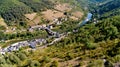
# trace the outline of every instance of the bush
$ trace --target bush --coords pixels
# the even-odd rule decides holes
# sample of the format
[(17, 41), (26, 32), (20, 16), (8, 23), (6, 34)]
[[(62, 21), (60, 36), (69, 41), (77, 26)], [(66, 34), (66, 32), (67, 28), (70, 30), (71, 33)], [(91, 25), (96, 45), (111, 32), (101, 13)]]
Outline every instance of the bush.
[(39, 62), (34, 60), (34, 61), (31, 62), (30, 67), (40, 67), (40, 63)]
[(106, 67), (113, 67), (113, 63), (112, 62), (107, 60), (104, 64), (105, 66)]
[(58, 67), (58, 61), (53, 61), (50, 66), (51, 67)]
[(42, 63), (44, 62), (47, 63), (51, 61), (51, 60), (48, 56), (44, 56), (44, 58), (43, 56), (41, 60), (38, 61)]
[(103, 60), (95, 60), (91, 62), (90, 62), (87, 67), (104, 67), (104, 65)]
[(23, 60), (27, 59), (26, 55), (22, 53), (19, 53), (18, 56), (20, 59), (20, 60), (24, 61)]
[(95, 49), (97, 46), (93, 43), (89, 42), (85, 42), (87, 43), (85, 44), (88, 50), (89, 49)]
[(0, 58), (0, 64), (5, 64), (6, 62), (4, 58)]
[(112, 58), (112, 59), (114, 63), (119, 62), (120, 62), (120, 55), (116, 55), (116, 56)]
[(71, 53), (67, 53), (66, 57), (65, 58), (66, 60), (70, 60), (74, 58), (74, 55)]
[(0, 64), (0, 67), (15, 67), (13, 65), (7, 64)]
[(12, 63), (15, 64), (20, 64), (21, 62), (19, 58), (15, 55), (13, 54), (9, 54), (9, 58)]

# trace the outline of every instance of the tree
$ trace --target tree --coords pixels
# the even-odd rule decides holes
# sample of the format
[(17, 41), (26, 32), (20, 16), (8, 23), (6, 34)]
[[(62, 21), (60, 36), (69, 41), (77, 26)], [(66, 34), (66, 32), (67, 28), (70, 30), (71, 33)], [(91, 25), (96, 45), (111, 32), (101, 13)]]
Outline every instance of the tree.
[(117, 27), (116, 27), (112, 25), (110, 27), (106, 27), (105, 29), (106, 37), (112, 39), (116, 37), (117, 37), (118, 32), (119, 34)]
[(19, 53), (18, 56), (20, 59), (20, 60), (24, 61), (23, 60), (27, 59), (27, 56), (23, 53)]
[(15, 55), (13, 54), (9, 54), (9, 56), (8, 56), (11, 62), (16, 64), (20, 64), (21, 62), (19, 58)]
[(5, 64), (6, 62), (4, 58), (0, 58), (0, 64)]

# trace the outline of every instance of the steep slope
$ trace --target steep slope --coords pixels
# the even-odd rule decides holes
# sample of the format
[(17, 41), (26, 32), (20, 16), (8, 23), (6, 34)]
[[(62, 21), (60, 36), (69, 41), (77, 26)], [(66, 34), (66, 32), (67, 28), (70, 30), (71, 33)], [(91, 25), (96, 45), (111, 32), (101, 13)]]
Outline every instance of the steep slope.
[[(70, 4), (73, 9), (72, 8), (71, 12), (74, 11), (79, 10), (77, 11), (82, 11), (82, 9), (80, 3), (79, 3), (75, 0), (58, 0), (58, 2), (57, 4), (56, 2), (57, 0), (28, 0), (30, 1), (26, 0), (11, 0), (13, 1), (7, 0), (1, 0), (0, 3), (0, 14), (2, 18), (3, 18), (7, 25), (11, 26), (12, 24), (13, 26), (16, 25), (19, 27), (20, 26), (27, 25), (25, 24), (29, 22), (32, 24), (33, 22), (30, 21), (35, 21), (33, 20), (28, 20), (28, 18), (24, 16), (26, 15), (24, 14), (28, 14), (35, 13), (35, 11), (37, 15), (39, 14), (40, 16), (40, 12), (45, 10), (50, 9), (54, 10), (54, 6), (60, 3), (65, 3)], [(39, 17), (38, 19), (40, 19)]]
[(4, 19), (8, 26), (9, 25), (13, 25), (20, 24), (20, 22), (26, 22), (24, 15), (25, 14), (29, 13), (36, 12), (46, 9), (52, 7), (53, 4), (48, 1), (49, 0), (44, 1), (46, 0), (28, 0), (30, 1), (24, 0), (11, 0), (13, 1), (7, 0), (1, 0), (0, 3), (0, 14), (3, 19)]
[[(31, 13), (33, 11), (30, 9), (31, 8), (22, 3), (17, 0), (11, 0), (13, 1), (7, 0), (1, 0), (0, 3), (1, 3), (0, 6), (0, 14), (4, 19), (7, 24), (10, 25), (14, 24), (14, 22), (20, 21), (24, 20), (24, 19), (23, 15), (27, 13)], [(12, 24), (12, 22), (13, 22), (13, 23)]]
[[(96, 23), (96, 24), (89, 20), (90, 24), (87, 24), (81, 27), (76, 30), (73, 30), (73, 29), (80, 21), (76, 21), (70, 20), (69, 19), (60, 25), (56, 26), (58, 32), (59, 28), (63, 31), (64, 30), (66, 30), (62, 33), (65, 33), (66, 37), (62, 39), (61, 40), (60, 42), (56, 42), (52, 45), (49, 45), (47, 48), (44, 44), (41, 48), (41, 45), (38, 45), (35, 50), (29, 49), (28, 47), (24, 47), (19, 50), (20, 51), (9, 52), (4, 55), (0, 55), (0, 67), (69, 67), (67, 66), (74, 67), (114, 67), (116, 62), (117, 63), (119, 67), (120, 63), (119, 64), (120, 59), (120, 18), (119, 14), (117, 17), (117, 10), (119, 10), (119, 0), (112, 1), (108, 2), (108, 1), (98, 0), (58, 0), (63, 2), (60, 3), (68, 3), (72, 5), (72, 6), (76, 6), (75, 5), (80, 7), (85, 6), (82, 8), (90, 6), (91, 5), (89, 8), (96, 6), (95, 7), (95, 14), (97, 14), (97, 13), (104, 17), (108, 14), (107, 19), (105, 18), (100, 19), (98, 23)], [(24, 0), (20, 0), (20, 2), (26, 6), (34, 12), (38, 12), (42, 10), (47, 8), (46, 2), (43, 2), (41, 3), (41, 1), (46, 1), (44, 0), (28, 0), (30, 1)], [(24, 34), (22, 31), (22, 34), (18, 33), (17, 34), (6, 37), (7, 35), (3, 35), (2, 31), (0, 37), (0, 38), (4, 38), (3, 37), (10, 39), (21, 37), (29, 38), (34, 36), (38, 36), (38, 34), (42, 33), (39, 30), (40, 33), (35, 33), (33, 36), (30, 32)], [(58, 12), (48, 9), (50, 10), (47, 11), (43, 14), (51, 15)], [(48, 42), (54, 39), (53, 36), (51, 39), (51, 36)], [(58, 9), (56, 10), (59, 10), (61, 12), (63, 11)], [(42, 4), (41, 6), (37, 6), (41, 4)], [(94, 5), (94, 4), (98, 4), (99, 5)], [(33, 42), (36, 40), (32, 40)], [(57, 0), (54, 2), (59, 1)], [(47, 7), (49, 8), (51, 8), (51, 7)], [(44, 33), (41, 34), (45, 35), (44, 34)], [(98, 9), (99, 11), (96, 10)], [(113, 14), (112, 16), (110, 15)], [(14, 37), (17, 36), (19, 37)]]
[(115, 1), (111, 1), (107, 3), (100, 6), (99, 7), (99, 13), (102, 14), (106, 12), (108, 12), (118, 8), (120, 8), (120, 3), (119, 5), (120, 1), (120, 0), (113, 0)]
[[(96, 7), (95, 6), (95, 10), (94, 8), (96, 14), (99, 14), (99, 17), (101, 17), (105, 18), (113, 16), (120, 15), (120, 3), (119, 5), (120, 1), (120, 0), (113, 0), (106, 3), (102, 4), (101, 4)], [(94, 14), (94, 11), (93, 12)]]
[(22, 2), (28, 6), (31, 7), (32, 10), (36, 12), (44, 10), (47, 8), (52, 8), (53, 4), (53, 3), (48, 0), (28, 0), (30, 1), (24, 0), (20, 0), (18, 1)]

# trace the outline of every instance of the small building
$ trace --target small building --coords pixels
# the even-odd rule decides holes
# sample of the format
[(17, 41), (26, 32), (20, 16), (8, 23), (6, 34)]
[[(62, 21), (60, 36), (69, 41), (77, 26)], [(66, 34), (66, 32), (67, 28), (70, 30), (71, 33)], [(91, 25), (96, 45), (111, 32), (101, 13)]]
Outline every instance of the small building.
[(59, 25), (63, 22), (60, 21), (57, 21), (56, 24)]
[(35, 49), (36, 47), (36, 43), (34, 42), (30, 42), (29, 46), (30, 48)]
[(28, 28), (29, 32), (33, 32), (34, 31), (33, 28), (29, 28), (29, 30)]
[(50, 29), (53, 29), (53, 26), (52, 25), (48, 25), (46, 26)]

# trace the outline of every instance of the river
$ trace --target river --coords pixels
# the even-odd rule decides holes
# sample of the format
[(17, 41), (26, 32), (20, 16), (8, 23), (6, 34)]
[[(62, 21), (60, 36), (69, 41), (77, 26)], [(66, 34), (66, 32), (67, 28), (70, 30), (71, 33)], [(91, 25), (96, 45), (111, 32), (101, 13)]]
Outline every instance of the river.
[(93, 14), (92, 13), (88, 13), (86, 18), (80, 25), (80, 27), (84, 25), (89, 21), (92, 19)]

